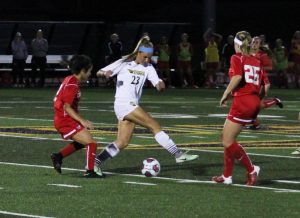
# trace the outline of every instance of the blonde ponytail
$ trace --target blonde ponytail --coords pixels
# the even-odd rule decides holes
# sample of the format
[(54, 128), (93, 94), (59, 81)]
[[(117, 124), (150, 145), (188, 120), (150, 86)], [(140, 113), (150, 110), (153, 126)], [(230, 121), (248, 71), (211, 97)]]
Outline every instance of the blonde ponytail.
[(123, 56), (124, 63), (125, 61), (129, 61), (133, 60), (136, 56), (140, 47), (142, 46), (146, 47), (150, 47), (153, 48), (153, 44), (150, 41), (150, 37), (147, 35), (146, 35), (142, 37), (137, 44), (133, 52), (127, 55)]
[(252, 39), (250, 33), (246, 31), (241, 31), (237, 33), (236, 32), (235, 41), (239, 41), (240, 43), (240, 48), (242, 53), (248, 55), (250, 54), (250, 46)]

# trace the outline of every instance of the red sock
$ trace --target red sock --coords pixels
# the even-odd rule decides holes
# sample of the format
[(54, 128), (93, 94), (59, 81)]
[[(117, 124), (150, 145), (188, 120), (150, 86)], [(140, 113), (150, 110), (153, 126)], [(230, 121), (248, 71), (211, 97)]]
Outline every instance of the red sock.
[(224, 177), (227, 177), (232, 176), (233, 169), (234, 165), (234, 159), (230, 153), (230, 150), (228, 148), (224, 147), (224, 169), (223, 173)]
[(91, 143), (87, 145), (86, 146), (86, 158), (87, 162), (86, 166), (87, 170), (94, 170), (95, 155), (96, 155), (97, 144), (95, 143)]
[(263, 100), (263, 102), (264, 108), (268, 108), (276, 104), (277, 102), (278, 101), (274, 98), (269, 99)]
[(233, 156), (236, 159), (243, 165), (244, 165), (248, 173), (251, 173), (254, 169), (253, 165), (249, 157), (242, 146), (236, 142), (235, 142), (228, 148), (230, 151), (230, 152)]
[(75, 144), (71, 143), (67, 145), (60, 150), (60, 154), (61, 154), (63, 158), (68, 156), (73, 153), (77, 150), (74, 145)]

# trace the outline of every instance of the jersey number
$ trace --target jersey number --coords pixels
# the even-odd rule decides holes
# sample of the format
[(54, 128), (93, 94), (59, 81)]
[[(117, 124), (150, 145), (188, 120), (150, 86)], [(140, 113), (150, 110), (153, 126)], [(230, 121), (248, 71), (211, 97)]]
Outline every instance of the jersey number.
[(249, 65), (244, 65), (245, 79), (247, 83), (253, 83), (255, 85), (259, 85), (260, 69), (260, 67), (257, 67)]
[(61, 90), (63, 86), (62, 84), (61, 84), (58, 91), (57, 92), (53, 100), (55, 102), (57, 100), (57, 96)]
[(140, 80), (140, 77), (138, 76), (132, 76), (133, 80), (132, 80), (131, 84), (138, 85)]

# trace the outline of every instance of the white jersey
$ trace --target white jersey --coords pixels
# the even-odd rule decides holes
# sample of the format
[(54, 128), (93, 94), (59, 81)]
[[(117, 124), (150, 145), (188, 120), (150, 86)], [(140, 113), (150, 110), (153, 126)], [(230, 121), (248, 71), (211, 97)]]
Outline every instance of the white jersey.
[(121, 103), (139, 104), (139, 101), (142, 94), (142, 89), (146, 79), (150, 81), (154, 87), (158, 84), (160, 80), (158, 76), (156, 71), (152, 65), (147, 63), (146, 65), (138, 64), (134, 61), (129, 61), (127, 62), (122, 59), (120, 59), (115, 62), (101, 69), (103, 71), (109, 71), (109, 70), (113, 72), (112, 76), (117, 75), (116, 92), (115, 97), (115, 102)]

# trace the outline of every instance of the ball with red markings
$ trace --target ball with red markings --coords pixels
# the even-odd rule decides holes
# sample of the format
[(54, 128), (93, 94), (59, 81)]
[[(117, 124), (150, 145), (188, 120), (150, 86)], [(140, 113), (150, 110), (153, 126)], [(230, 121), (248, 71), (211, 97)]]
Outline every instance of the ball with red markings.
[(154, 177), (158, 175), (161, 169), (160, 167), (160, 163), (154, 158), (148, 158), (144, 160), (142, 166), (142, 171), (141, 169), (142, 174), (146, 176), (147, 177)]

